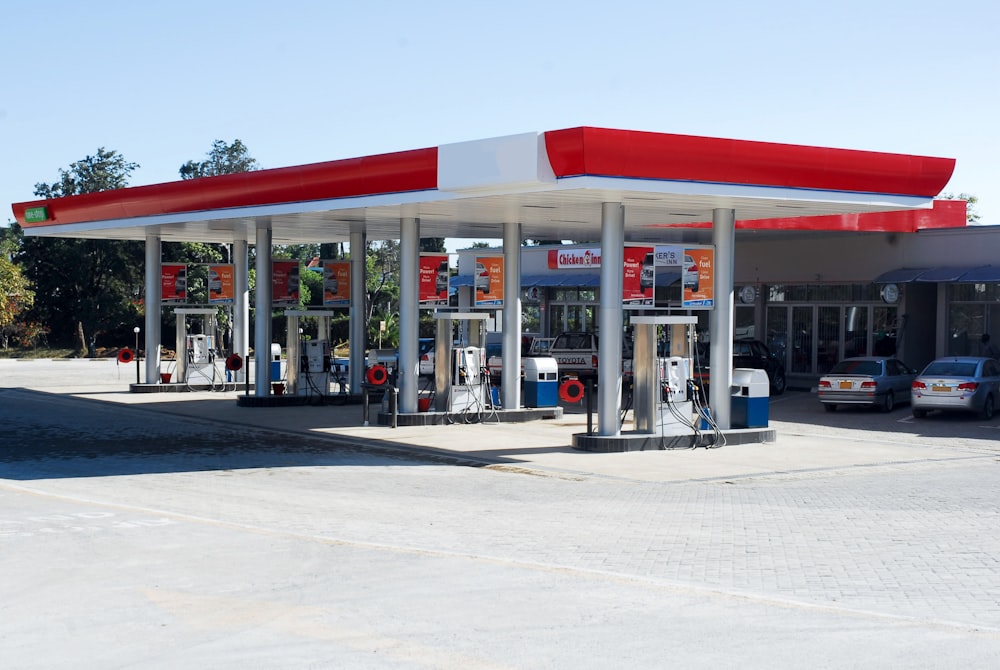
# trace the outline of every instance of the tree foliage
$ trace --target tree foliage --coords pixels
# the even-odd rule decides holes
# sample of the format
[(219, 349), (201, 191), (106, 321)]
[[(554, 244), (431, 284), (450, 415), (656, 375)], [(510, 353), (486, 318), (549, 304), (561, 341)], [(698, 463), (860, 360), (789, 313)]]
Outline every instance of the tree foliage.
[(179, 171), (181, 178), (185, 180), (197, 178), (254, 171), (259, 169), (258, 162), (249, 155), (248, 149), (241, 140), (236, 139), (230, 144), (218, 139), (212, 142), (212, 147), (207, 155), (207, 159), (199, 162), (189, 160), (180, 167)]
[(6, 350), (12, 337), (23, 343), (25, 336), (30, 334), (29, 322), (23, 319), (23, 314), (33, 306), (35, 295), (30, 283), (21, 270), (12, 260), (16, 245), (13, 235), (5, 232), (0, 242), (0, 345)]
[[(34, 305), (28, 312), (28, 318), (50, 327), (53, 339), (60, 343), (73, 344), (78, 353), (93, 352), (98, 336), (107, 333), (117, 341), (139, 321), (143, 281), (144, 247), (142, 242), (107, 240), (84, 240), (59, 238), (25, 237), (16, 259), (37, 291)], [(139, 165), (126, 160), (120, 153), (100, 147), (95, 156), (88, 156), (59, 171), (59, 179), (52, 183), (37, 183), (34, 195), (48, 199), (127, 187), (130, 175)]]

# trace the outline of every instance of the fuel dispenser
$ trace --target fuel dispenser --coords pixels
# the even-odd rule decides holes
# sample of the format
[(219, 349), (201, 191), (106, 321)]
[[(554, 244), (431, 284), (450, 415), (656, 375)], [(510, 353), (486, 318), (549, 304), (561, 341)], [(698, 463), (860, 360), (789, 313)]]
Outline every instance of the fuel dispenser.
[(185, 382), (192, 384), (212, 384), (216, 383), (215, 353), (215, 336), (204, 334), (186, 335), (186, 345), (184, 351), (187, 365), (186, 369)]
[[(679, 316), (635, 316), (630, 320), (635, 329), (633, 369), (634, 377), (634, 419), (636, 432), (658, 435), (682, 435), (696, 433), (692, 373), (692, 355), (697, 317)], [(666, 328), (669, 340), (669, 356), (657, 356), (657, 327)]]
[[(435, 361), (450, 361), (450, 365), (435, 365), (434, 408), (438, 412), (463, 413), (479, 413), (493, 407), (489, 392), (489, 377), (486, 365), (485, 341), (484, 324), (490, 315), (484, 312), (454, 312), (438, 311), (433, 315), (437, 321), (435, 345)], [(453, 335), (457, 324), (459, 336)]]
[[(326, 310), (286, 310), (288, 334), (286, 352), (288, 363), (286, 370), (287, 393), (300, 396), (323, 398), (330, 394), (331, 347), (329, 341), (329, 332), (330, 318), (336, 313)], [(318, 318), (317, 338), (308, 340), (302, 340), (299, 325), (302, 317)]]
[(485, 410), (489, 376), (487, 372), (485, 351), (483, 347), (467, 346), (456, 346), (452, 352), (453, 367), (452, 376), (452, 383), (449, 406), (450, 413)]
[[(176, 326), (175, 348), (176, 352), (176, 374), (178, 382), (190, 384), (205, 384), (212, 385), (222, 380), (221, 374), (217, 376), (216, 365), (216, 351), (215, 347), (217, 326), (216, 322), (217, 308), (212, 308), (175, 308)], [(201, 318), (199, 334), (188, 334), (188, 318)]]

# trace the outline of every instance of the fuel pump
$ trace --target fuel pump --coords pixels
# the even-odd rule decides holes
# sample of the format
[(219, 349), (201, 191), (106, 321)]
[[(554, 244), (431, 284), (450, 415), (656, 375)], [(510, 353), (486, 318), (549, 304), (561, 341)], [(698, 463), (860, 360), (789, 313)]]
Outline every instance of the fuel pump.
[(484, 322), (490, 316), (484, 312), (464, 312), (440, 310), (434, 312), (436, 324), (435, 347), (435, 360), (439, 362), (434, 369), (433, 407), (437, 412), (464, 413), (467, 420), (470, 413), (482, 413), (493, 404), (486, 401), (489, 397), (489, 376), (486, 369)]
[[(682, 435), (697, 433), (692, 394), (692, 367), (690, 354), (693, 349), (694, 328), (698, 317), (676, 316), (637, 316), (630, 319), (635, 331), (633, 371), (635, 379), (634, 404), (634, 418), (637, 432), (665, 435)], [(657, 327), (664, 327), (668, 346), (658, 348)]]
[(330, 349), (329, 342), (325, 340), (309, 340), (304, 342), (304, 346), (301, 350), (299, 382), (296, 389), (297, 395), (310, 396), (323, 396), (328, 395), (330, 384)]
[(485, 349), (481, 347), (469, 346), (459, 346), (452, 349), (452, 357), (453, 365), (449, 412), (481, 411), (485, 408), (485, 400), (487, 396), (488, 375), (486, 371)]
[[(288, 365), (286, 371), (287, 392), (292, 395), (322, 398), (330, 395), (331, 349), (329, 341), (330, 321), (335, 312), (326, 310), (285, 310), (288, 337), (286, 343)], [(300, 318), (316, 318), (316, 338), (307, 340), (301, 337)]]
[[(176, 324), (175, 348), (176, 354), (176, 378), (180, 383), (203, 385), (211, 385), (214, 391), (216, 382), (221, 382), (222, 376), (216, 373), (216, 351), (215, 347), (217, 327), (216, 318), (217, 308), (175, 308)], [(189, 319), (200, 319), (200, 334), (193, 334), (188, 332)]]

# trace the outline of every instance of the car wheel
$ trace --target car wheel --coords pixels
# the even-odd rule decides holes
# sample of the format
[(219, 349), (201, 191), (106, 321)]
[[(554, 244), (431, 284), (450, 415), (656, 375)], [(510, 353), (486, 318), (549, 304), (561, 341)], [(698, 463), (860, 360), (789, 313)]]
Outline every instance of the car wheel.
[(771, 382), (771, 390), (773, 395), (780, 395), (784, 393), (786, 386), (786, 380), (783, 372), (777, 372)]
[(881, 410), (886, 413), (892, 412), (895, 407), (894, 396), (893, 392), (889, 391), (885, 396), (882, 402), (881, 406)]
[(823, 405), (825, 410), (828, 412), (835, 412), (837, 409), (837, 405), (829, 403), (824, 403)]
[(994, 401), (992, 395), (987, 395), (983, 406), (979, 413), (980, 418), (987, 420), (992, 419), (994, 414)]
[(919, 409), (912, 409), (912, 413), (915, 418), (925, 418), (927, 415), (927, 410)]

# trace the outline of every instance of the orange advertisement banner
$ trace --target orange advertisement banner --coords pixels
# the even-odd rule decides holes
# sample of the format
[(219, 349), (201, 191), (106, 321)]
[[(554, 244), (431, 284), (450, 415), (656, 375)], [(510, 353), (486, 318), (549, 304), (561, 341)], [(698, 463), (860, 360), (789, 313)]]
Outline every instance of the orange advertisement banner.
[(230, 304), (234, 302), (235, 293), (234, 282), (234, 266), (230, 264), (223, 265), (220, 264), (216, 265), (209, 265), (208, 278), (208, 300), (210, 304)]
[(681, 267), (682, 285), (682, 306), (694, 308), (714, 308), (714, 248), (685, 248)]
[(473, 285), (475, 293), (475, 305), (502, 305), (504, 296), (503, 289), (504, 272), (503, 257), (499, 256), (490, 256), (488, 257), (477, 257), (475, 269), (473, 275)]
[(341, 261), (325, 260), (322, 262), (324, 295), (323, 304), (327, 306), (350, 306), (350, 261)]

